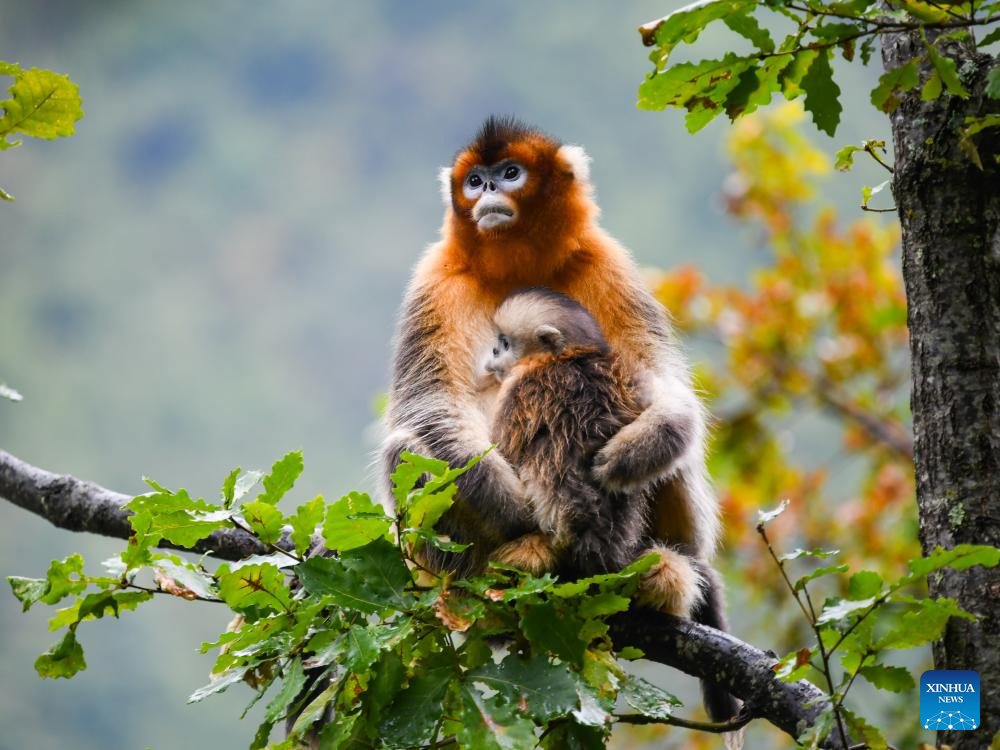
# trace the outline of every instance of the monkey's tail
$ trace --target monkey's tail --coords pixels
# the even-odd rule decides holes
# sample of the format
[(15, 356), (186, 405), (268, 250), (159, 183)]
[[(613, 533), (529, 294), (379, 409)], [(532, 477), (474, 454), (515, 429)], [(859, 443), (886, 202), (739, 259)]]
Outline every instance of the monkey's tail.
[[(728, 631), (723, 594), (722, 582), (717, 572), (707, 564), (697, 561), (696, 566), (704, 581), (703, 596), (692, 613), (692, 619), (698, 623), (724, 631)], [(711, 722), (724, 722), (733, 719), (741, 710), (741, 703), (724, 688), (711, 681), (702, 679), (701, 686), (704, 706)], [(723, 739), (728, 750), (739, 750), (743, 745), (745, 727), (735, 732), (723, 733)]]

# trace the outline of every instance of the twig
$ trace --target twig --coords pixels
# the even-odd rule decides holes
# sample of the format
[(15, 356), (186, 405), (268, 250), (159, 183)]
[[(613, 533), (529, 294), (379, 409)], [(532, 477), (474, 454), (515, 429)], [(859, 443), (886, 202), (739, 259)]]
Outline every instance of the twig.
[(161, 594), (189, 600), (193, 600), (212, 603), (225, 603), (222, 599), (201, 596), (196, 594), (192, 591), (190, 596), (181, 596), (162, 589), (147, 587), (133, 583), (126, 583), (125, 588), (134, 589), (154, 594)]
[(740, 714), (737, 718), (727, 722), (704, 722), (686, 719), (675, 716), (660, 718), (639, 714), (614, 715), (617, 723), (637, 725), (664, 724), (710, 733), (724, 733), (737, 731), (752, 721), (755, 717), (748, 712)]
[[(767, 536), (763, 523), (757, 523), (756, 530), (763, 540), (771, 557), (777, 566), (793, 597), (805, 616), (815, 636), (820, 653), (823, 667), (821, 671), (826, 679), (831, 702), (835, 693), (832, 671), (830, 667), (830, 657), (835, 649), (827, 650), (824, 646), (813, 605), (805, 583), (802, 588), (808, 607), (804, 605), (786, 572), (783, 562), (777, 555)], [(833, 711), (841, 742), (844, 746), (848, 746), (848, 736), (843, 721), (840, 703), (833, 702)]]

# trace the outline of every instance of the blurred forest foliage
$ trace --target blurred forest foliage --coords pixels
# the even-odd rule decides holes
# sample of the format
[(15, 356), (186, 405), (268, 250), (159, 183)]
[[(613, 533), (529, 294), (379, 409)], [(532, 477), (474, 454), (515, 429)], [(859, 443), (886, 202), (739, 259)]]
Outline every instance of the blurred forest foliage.
[[(0, 445), (28, 460), (127, 492), (141, 490), (141, 474), (190, 482), (192, 493), (211, 493), (219, 465), (265, 466), (289, 448), (302, 446), (311, 467), (300, 488), (332, 495), (369, 484), (365, 470), (374, 438), (374, 403), (385, 386), (392, 322), (410, 267), (441, 222), (435, 175), (489, 112), (511, 112), (589, 150), (606, 226), (652, 268), (651, 282), (678, 318), (718, 418), (713, 465), (727, 510), (726, 571), (736, 633), (781, 653), (802, 635), (752, 535), (751, 512), (786, 495), (794, 499), (781, 542), (840, 544), (853, 562), (876, 560), (884, 570), (915, 550), (911, 478), (905, 457), (885, 447), (826, 401), (832, 392), (891, 425), (905, 422), (903, 325), (892, 222), (852, 221), (860, 183), (882, 179), (875, 165), (834, 178), (830, 155), (843, 144), (886, 135), (887, 125), (862, 96), (847, 100), (840, 137), (812, 147), (797, 133), (795, 108), (739, 125), (724, 152), (725, 123), (713, 123), (697, 140), (686, 134), (681, 117), (636, 111), (635, 84), (649, 66), (636, 40), (636, 24), (673, 9), (657, 1), (583, 6), (568, 3), (448, 7), (395, 3), (270, 5), (78, 3), (49, 0), (6, 7), (0, 47), (4, 59), (67, 72), (80, 87), (88, 113), (71, 142), (37, 142), (3, 155), (3, 183), (19, 200), (0, 207), (0, 375), (26, 397), (22, 404), (0, 403)], [(35, 680), (31, 661), (49, 640), (42, 615), (22, 616), (10, 597), (0, 600), (5, 703), (0, 707), (1, 747), (245, 747), (245, 733), (231, 726), (245, 695), (187, 708), (182, 699), (206, 677), (210, 661), (191, 647), (221, 628), (216, 611), (195, 618), (156, 601), (158, 616), (110, 623), (88, 643), (89, 670), (69, 684)], [(95, 560), (119, 546), (111, 541), (71, 536), (7, 505), (0, 510), (0, 566), (6, 574), (43, 569), (49, 559), (80, 550)], [(873, 72), (846, 67), (837, 78), (860, 93), (870, 89)]]

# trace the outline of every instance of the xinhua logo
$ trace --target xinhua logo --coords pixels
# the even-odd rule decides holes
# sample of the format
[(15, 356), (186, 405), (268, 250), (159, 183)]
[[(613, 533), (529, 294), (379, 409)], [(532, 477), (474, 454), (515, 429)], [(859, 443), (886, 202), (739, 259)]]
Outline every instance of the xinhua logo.
[(920, 723), (927, 730), (975, 730), (980, 724), (980, 678), (977, 672), (970, 670), (927, 670), (920, 677)]

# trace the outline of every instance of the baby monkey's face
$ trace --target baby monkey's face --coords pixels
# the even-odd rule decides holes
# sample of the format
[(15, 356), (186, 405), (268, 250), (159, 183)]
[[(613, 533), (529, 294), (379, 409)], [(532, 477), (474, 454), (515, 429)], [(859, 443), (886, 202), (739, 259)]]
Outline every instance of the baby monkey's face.
[(503, 332), (499, 332), (493, 344), (492, 350), (487, 356), (485, 367), (486, 371), (493, 374), (498, 382), (502, 382), (514, 365), (525, 355), (524, 346), (519, 344), (517, 338), (513, 339)]

